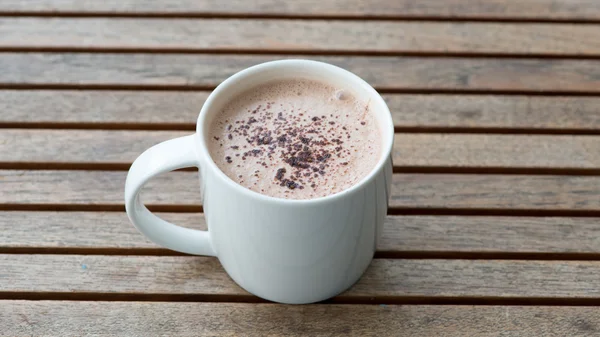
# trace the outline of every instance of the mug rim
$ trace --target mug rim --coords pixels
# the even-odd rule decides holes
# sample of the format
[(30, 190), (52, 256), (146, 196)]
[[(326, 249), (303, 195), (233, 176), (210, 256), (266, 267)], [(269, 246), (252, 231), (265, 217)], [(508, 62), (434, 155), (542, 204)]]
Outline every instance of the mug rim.
[[(307, 205), (335, 201), (360, 189), (365, 185), (373, 180), (383, 168), (392, 152), (395, 131), (392, 117), (389, 108), (379, 93), (368, 83), (357, 75), (345, 69), (325, 62), (303, 59), (286, 59), (265, 62), (244, 69), (232, 75), (218, 85), (210, 94), (201, 108), (197, 121), (196, 128), (196, 150), (198, 162), (205, 161), (210, 168), (217, 171), (217, 175), (228, 184), (245, 195), (269, 202), (285, 204)], [(206, 122), (208, 111), (216, 98), (227, 88), (242, 78), (253, 75), (274, 66), (297, 66), (300, 65), (315, 67), (324, 67), (351, 78), (366, 89), (371, 99), (375, 99), (380, 106), (385, 110), (380, 113), (385, 114), (383, 118), (385, 125), (380, 131), (389, 136), (382, 140), (382, 154), (377, 163), (369, 173), (355, 184), (339, 192), (321, 197), (309, 199), (288, 199), (270, 196), (256, 192), (242, 186), (234, 181), (223, 172), (214, 161), (208, 149), (203, 132), (203, 127)], [(202, 152), (198, 155), (198, 149)]]

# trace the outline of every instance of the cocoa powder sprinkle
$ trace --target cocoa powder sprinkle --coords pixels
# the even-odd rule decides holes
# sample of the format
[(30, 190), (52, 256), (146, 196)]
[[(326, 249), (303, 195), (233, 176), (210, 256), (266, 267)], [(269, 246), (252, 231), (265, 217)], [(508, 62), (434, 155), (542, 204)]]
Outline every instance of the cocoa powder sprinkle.
[[(358, 121), (362, 125), (366, 125), (365, 114), (354, 120), (342, 117), (356, 107), (356, 101), (345, 100), (346, 107), (351, 106), (342, 116), (324, 114), (328, 110), (318, 111), (310, 111), (310, 106), (295, 106), (288, 103), (273, 102), (269, 101), (262, 104), (246, 105), (241, 109), (241, 115), (228, 116), (229, 120), (218, 122), (217, 133), (212, 134), (213, 138), (226, 146), (220, 152), (227, 163), (232, 163), (234, 158), (241, 167), (250, 165), (253, 169), (246, 180), (248, 185), (259, 183), (255, 190), (264, 190), (264, 186), (260, 179), (266, 179), (276, 186), (281, 186), (288, 193), (296, 189), (302, 190), (304, 187), (319, 188), (320, 192), (314, 194), (319, 195), (334, 188), (328, 181), (337, 180), (337, 175), (346, 175), (352, 168), (343, 168), (355, 163), (356, 153), (348, 150), (355, 144), (359, 150), (364, 147), (357, 142), (362, 141), (362, 135), (367, 129), (358, 132), (349, 131), (351, 126)], [(259, 175), (255, 168), (266, 169), (264, 174)], [(350, 140), (350, 133), (357, 136), (358, 140)], [(239, 171), (229, 176), (237, 178)], [(237, 157), (243, 160), (249, 159), (249, 161), (241, 162)], [(371, 145), (364, 145), (365, 149)]]

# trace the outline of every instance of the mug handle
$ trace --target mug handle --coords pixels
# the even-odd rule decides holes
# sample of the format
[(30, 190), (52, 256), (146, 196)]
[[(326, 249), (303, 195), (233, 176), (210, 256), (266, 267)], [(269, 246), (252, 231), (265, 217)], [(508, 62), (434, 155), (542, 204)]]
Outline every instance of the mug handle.
[(194, 134), (166, 141), (153, 146), (141, 154), (133, 163), (128, 173), (125, 186), (125, 203), (127, 215), (136, 228), (153, 242), (172, 250), (190, 254), (215, 256), (216, 253), (212, 245), (209, 232), (181, 227), (168, 222), (151, 213), (140, 201), (139, 194), (142, 188), (152, 177), (165, 172), (187, 167), (200, 167), (194, 150), (195, 144)]

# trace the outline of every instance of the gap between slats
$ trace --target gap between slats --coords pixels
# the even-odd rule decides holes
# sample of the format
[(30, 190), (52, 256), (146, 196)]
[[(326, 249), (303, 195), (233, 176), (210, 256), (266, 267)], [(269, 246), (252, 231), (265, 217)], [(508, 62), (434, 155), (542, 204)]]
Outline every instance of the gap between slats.
[[(51, 83), (40, 84), (28, 83), (4, 83), (0, 82), (0, 90), (75, 90), (79, 91), (86, 90), (111, 91), (175, 91), (186, 92), (209, 91), (215, 89), (215, 86), (189, 84), (184, 85), (170, 84), (137, 84), (133, 85), (125, 84), (73, 84)], [(530, 96), (553, 97), (561, 96), (570, 97), (600, 97), (600, 92), (596, 91), (580, 90), (515, 90), (493, 89), (453, 89), (433, 88), (429, 89), (423, 88), (398, 88), (374, 85), (374, 87), (379, 93), (386, 94), (429, 94), (452, 95), (483, 95)]]
[[(77, 130), (129, 130), (152, 131), (196, 131), (196, 125), (191, 123), (147, 123), (95, 122), (22, 122), (0, 121), (0, 129), (22, 129)], [(527, 135), (600, 135), (600, 129), (554, 128), (533, 128), (525, 127), (521, 128), (503, 127), (457, 127), (451, 126), (445, 127), (441, 126), (437, 127), (433, 126), (395, 126), (395, 133), (414, 133), (431, 134), (436, 133), (459, 134), (504, 134)]]
[(111, 54), (115, 53), (126, 54), (193, 54), (202, 55), (206, 54), (225, 55), (237, 55), (292, 56), (296, 55), (313, 56), (341, 56), (384, 57), (409, 57), (432, 58), (454, 58), (503, 59), (531, 59), (564, 60), (600, 60), (600, 54), (584, 55), (577, 54), (527, 53), (460, 52), (394, 51), (362, 50), (351, 51), (347, 50), (311, 50), (290, 48), (285, 50), (262, 48), (264, 49), (202, 48), (185, 48), (163, 47), (159, 48), (145, 47), (79, 47), (18, 47), (0, 46), (0, 53), (71, 53), (94, 54)]
[(187, 13), (165, 12), (160, 13), (152, 12), (119, 13), (107, 11), (84, 12), (76, 11), (39, 11), (30, 10), (26, 11), (0, 11), (0, 16), (9, 17), (41, 17), (64, 18), (146, 18), (169, 19), (250, 19), (291, 20), (334, 20), (387, 21), (412, 21), (435, 22), (456, 22), (475, 23), (479, 22), (496, 23), (521, 23), (525, 24), (538, 23), (579, 24), (600, 24), (600, 19), (592, 18), (539, 18), (520, 16), (507, 17), (476, 15), (458, 15), (448, 16), (397, 14), (383, 15), (370, 14), (366, 15), (337, 14), (339, 15), (303, 14), (291, 13), (287, 14), (249, 13), (240, 13), (214, 12), (210, 13), (198, 12)]
[[(455, 251), (376, 251), (374, 259), (424, 259), (447, 260), (528, 260), (551, 261), (600, 261), (600, 252), (596, 253), (558, 252), (504, 252), (472, 251), (467, 252)], [(44, 254), (61, 255), (90, 255), (113, 256), (186, 256), (187, 254), (174, 251), (163, 248), (97, 248), (75, 247), (0, 247), (0, 254), (9, 254), (32, 255)]]
[[(600, 176), (600, 168), (542, 168), (498, 167), (468, 167), (424, 166), (395, 166), (392, 173), (401, 174), (417, 173), (420, 174), (477, 174), (500, 175), (546, 175), (579, 176)], [(0, 169), (7, 170), (65, 170), (88, 171), (128, 171), (131, 165), (130, 163), (88, 163), (66, 162), (62, 163), (54, 162), (0, 162)], [(186, 168), (175, 170), (187, 172), (197, 171), (197, 168)]]
[[(532, 209), (504, 209), (498, 208), (494, 209), (480, 208), (415, 208), (389, 207), (387, 215), (407, 215), (440, 216), (496, 216), (519, 217), (600, 217), (600, 210), (590, 210)], [(0, 211), (69, 211), (78, 212), (82, 211), (103, 212), (125, 212), (125, 206), (120, 204), (90, 204), (86, 205), (70, 204), (24, 204), (4, 203), (0, 205)], [(202, 213), (204, 208), (200, 205), (158, 205), (146, 204), (145, 206), (150, 210), (154, 212), (187, 213)]]
[[(600, 306), (600, 299), (594, 298), (547, 298), (525, 297), (471, 297), (403, 296), (374, 296), (368, 297), (340, 296), (318, 303), (322, 304), (367, 304), (414, 305), (508, 305), (531, 306)], [(0, 300), (18, 300), (51, 301), (61, 300), (76, 301), (103, 301), (107, 302), (118, 301), (153, 302), (204, 302), (227, 303), (272, 303), (255, 296), (249, 295), (223, 295), (201, 294), (151, 294), (129, 293), (104, 293), (82, 292), (0, 292)]]

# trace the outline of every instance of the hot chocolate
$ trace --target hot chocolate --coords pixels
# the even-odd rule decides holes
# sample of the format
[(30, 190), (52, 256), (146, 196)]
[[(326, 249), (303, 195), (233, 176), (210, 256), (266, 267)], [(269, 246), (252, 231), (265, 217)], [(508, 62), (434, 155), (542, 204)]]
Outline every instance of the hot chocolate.
[(337, 193), (353, 186), (370, 173), (381, 157), (381, 137), (377, 122), (369, 109), (369, 103), (358, 100), (350, 91), (313, 80), (294, 79), (273, 82), (258, 86), (234, 98), (224, 108), (211, 126), (208, 142), (210, 153), (217, 166), (232, 180), (249, 189), (268, 196), (290, 199), (313, 199)]

